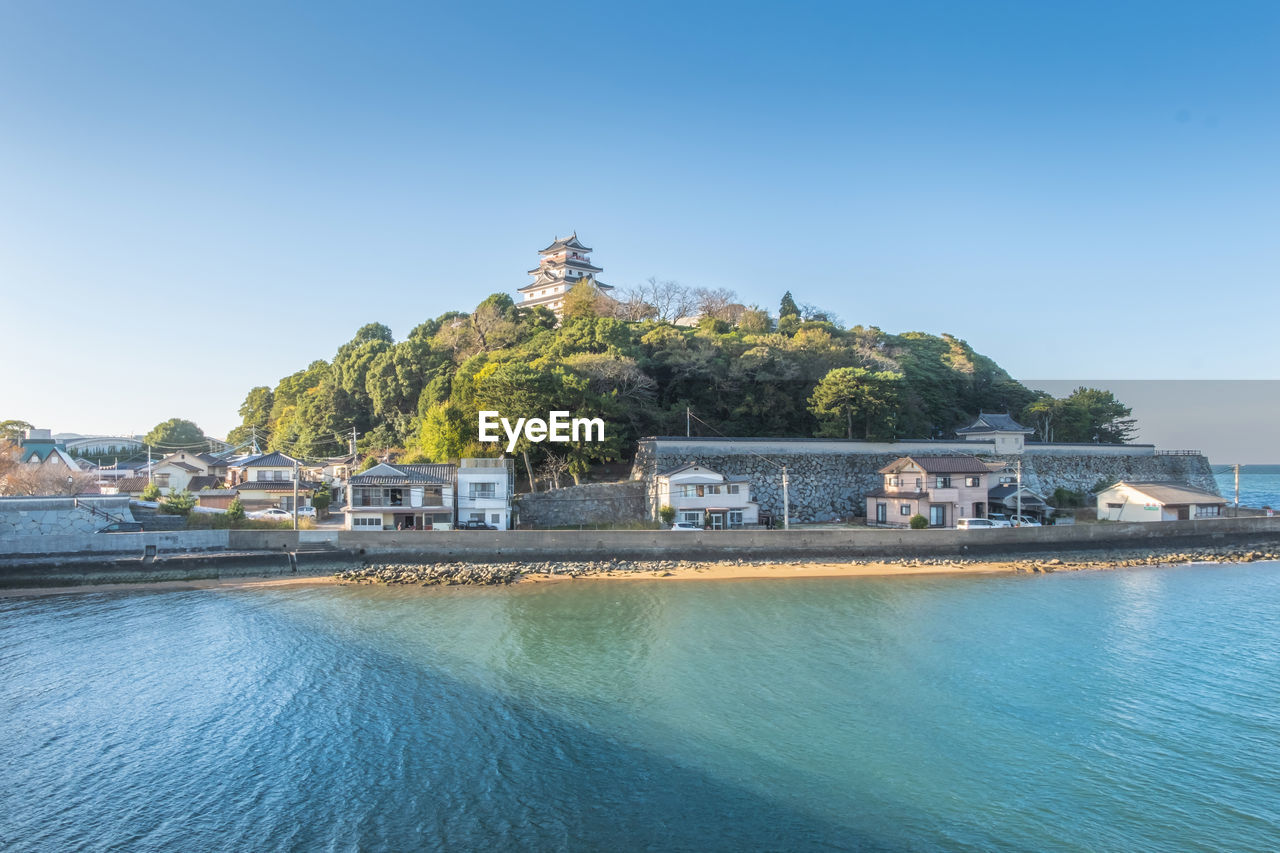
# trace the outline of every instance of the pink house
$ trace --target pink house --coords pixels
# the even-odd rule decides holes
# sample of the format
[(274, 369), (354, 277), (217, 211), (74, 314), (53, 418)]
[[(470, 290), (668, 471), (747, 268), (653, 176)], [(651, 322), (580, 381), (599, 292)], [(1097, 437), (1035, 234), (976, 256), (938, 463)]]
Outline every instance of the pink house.
[(972, 455), (902, 457), (878, 471), (884, 478), (882, 487), (867, 495), (867, 524), (882, 526), (907, 526), (912, 516), (919, 514), (928, 519), (930, 527), (954, 527), (959, 518), (986, 518), (990, 469), (983, 461)]

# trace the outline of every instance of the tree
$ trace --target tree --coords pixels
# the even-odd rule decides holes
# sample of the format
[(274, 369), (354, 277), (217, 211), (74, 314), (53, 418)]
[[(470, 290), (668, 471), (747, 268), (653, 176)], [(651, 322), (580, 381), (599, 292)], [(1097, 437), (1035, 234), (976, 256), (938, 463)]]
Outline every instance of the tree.
[(927, 529), (929, 526), (929, 521), (923, 514), (915, 514), (909, 518), (909, 525), (911, 529)]
[(846, 438), (854, 438), (854, 421), (858, 420), (863, 439), (878, 436), (891, 436), (893, 430), (892, 415), (896, 406), (902, 375), (886, 371), (872, 372), (862, 368), (846, 367), (832, 370), (819, 382), (809, 400), (810, 411), (823, 422), (822, 433), (831, 434), (842, 427)]
[(784, 294), (781, 300), (779, 310), (779, 319), (788, 316), (792, 316), (799, 318), (801, 312), (790, 291), (788, 289)]
[(606, 296), (589, 280), (584, 278), (575, 283), (564, 299), (563, 316), (566, 321), (577, 318), (594, 318), (607, 316), (613, 313), (612, 300)]
[(33, 428), (33, 425), (23, 420), (12, 419), (8, 420), (0, 421), (0, 440), (13, 442), (17, 442), (25, 437), (26, 431)]
[(568, 472), (569, 464), (565, 458), (556, 454), (548, 452), (539, 470), (540, 475), (547, 481), (550, 489), (560, 489), (562, 477)]
[(660, 520), (666, 525), (670, 526), (674, 522), (676, 514), (676, 509), (668, 505), (663, 505), (658, 511)]
[(154, 502), (159, 501), (162, 495), (159, 487), (153, 481), (145, 487), (141, 493), (140, 500), (147, 502)]
[(245, 520), (246, 514), (243, 505), (238, 494), (229, 504), (225, 514), (226, 518), (234, 525)]
[(322, 484), (313, 494), (311, 500), (311, 504), (315, 509), (318, 517), (323, 516), (326, 512), (331, 503), (332, 497), (328, 484)]
[(693, 296), (688, 288), (675, 281), (667, 280), (660, 281), (652, 277), (635, 292), (641, 299), (653, 308), (653, 318), (661, 322), (673, 323), (692, 314), (695, 309)]
[(183, 490), (172, 493), (160, 501), (160, 509), (167, 513), (185, 516), (189, 514), (196, 504), (196, 499), (188, 490)]
[(144, 438), (145, 444), (167, 453), (180, 450), (198, 450), (207, 448), (208, 442), (202, 431), (194, 422), (179, 418), (172, 418), (155, 426)]

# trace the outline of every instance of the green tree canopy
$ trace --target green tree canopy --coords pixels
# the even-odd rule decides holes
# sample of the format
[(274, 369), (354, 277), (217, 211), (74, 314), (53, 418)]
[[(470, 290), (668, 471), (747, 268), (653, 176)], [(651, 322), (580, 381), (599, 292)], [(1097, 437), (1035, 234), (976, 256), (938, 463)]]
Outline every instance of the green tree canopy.
[(179, 418), (173, 418), (156, 425), (144, 438), (144, 443), (165, 453), (181, 450), (200, 450), (208, 447), (207, 440), (202, 431), (194, 422)]
[(0, 421), (0, 440), (4, 440), (15, 442), (25, 437), (26, 430), (32, 429), (33, 425), (23, 420), (12, 419), (8, 420)]
[(846, 438), (853, 439), (855, 432), (855, 422), (860, 438), (892, 438), (894, 422), (893, 414), (897, 406), (902, 375), (887, 371), (872, 372), (863, 368), (845, 367), (832, 370), (817, 384), (809, 401), (810, 409), (821, 422), (819, 435), (839, 435), (842, 431)]

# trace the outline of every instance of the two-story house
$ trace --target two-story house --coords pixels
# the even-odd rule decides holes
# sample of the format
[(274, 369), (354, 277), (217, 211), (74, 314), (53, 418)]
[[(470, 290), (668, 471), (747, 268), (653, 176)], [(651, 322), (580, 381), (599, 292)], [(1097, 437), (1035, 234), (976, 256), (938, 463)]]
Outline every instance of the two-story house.
[(484, 522), (501, 530), (510, 529), (512, 500), (514, 492), (514, 459), (505, 458), (464, 458), (460, 460), (457, 472), (457, 519), (459, 524), (472, 520)]
[(658, 475), (652, 510), (656, 520), (658, 511), (663, 506), (671, 506), (676, 512), (676, 520), (704, 526), (708, 529), (731, 529), (759, 524), (759, 504), (751, 498), (751, 483), (745, 479), (732, 479), (707, 467), (691, 463)]
[(345, 527), (350, 530), (416, 530), (449, 529), (453, 526), (457, 470), (455, 466), (446, 464), (402, 464), (380, 463), (365, 471), (351, 476), (348, 481), (349, 499), (345, 511)]
[(867, 519), (869, 524), (883, 526), (907, 526), (912, 516), (919, 514), (928, 519), (930, 527), (952, 527), (958, 518), (982, 518), (987, 516), (989, 467), (981, 460), (972, 456), (936, 456), (901, 457), (879, 471), (883, 478), (883, 486), (867, 495)]
[(245, 509), (250, 512), (276, 506), (292, 512), (296, 478), (299, 506), (308, 506), (316, 484), (303, 478), (301, 462), (279, 451), (270, 453), (254, 455), (228, 462), (227, 466), (229, 486), (235, 489)]

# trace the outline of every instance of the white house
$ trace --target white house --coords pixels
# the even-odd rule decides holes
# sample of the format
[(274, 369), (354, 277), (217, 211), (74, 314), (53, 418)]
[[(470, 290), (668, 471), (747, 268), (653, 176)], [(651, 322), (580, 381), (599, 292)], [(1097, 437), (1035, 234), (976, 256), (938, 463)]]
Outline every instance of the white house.
[(457, 469), (457, 518), (459, 525), (471, 520), (483, 521), (501, 530), (510, 529), (512, 499), (514, 492), (514, 461), (509, 458), (462, 458)]
[(345, 527), (350, 530), (416, 530), (449, 529), (453, 526), (457, 470), (455, 466), (446, 464), (401, 464), (381, 463), (365, 471), (351, 476), (348, 482), (349, 500), (345, 512)]
[(669, 505), (676, 510), (676, 520), (693, 523), (711, 529), (739, 528), (759, 524), (759, 510), (757, 502), (751, 499), (750, 482), (745, 479), (729, 479), (724, 475), (698, 464), (688, 464), (657, 475), (654, 511), (656, 519), (658, 509)]
[(995, 453), (1001, 455), (1023, 453), (1027, 436), (1032, 435), (1035, 431), (1018, 423), (1008, 414), (980, 413), (974, 423), (969, 426), (956, 430), (958, 436), (969, 441), (989, 441), (994, 442)]
[(1130, 483), (1121, 481), (1097, 493), (1097, 519), (1102, 520), (1132, 522), (1153, 522), (1220, 517), (1227, 502), (1222, 497), (1204, 490), (1177, 483), (1143, 482)]

